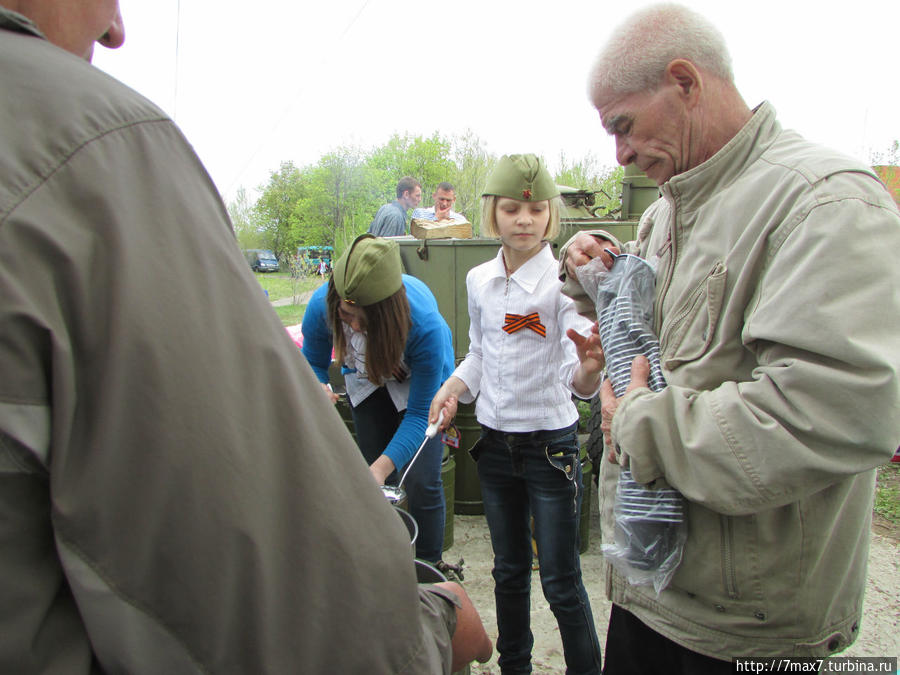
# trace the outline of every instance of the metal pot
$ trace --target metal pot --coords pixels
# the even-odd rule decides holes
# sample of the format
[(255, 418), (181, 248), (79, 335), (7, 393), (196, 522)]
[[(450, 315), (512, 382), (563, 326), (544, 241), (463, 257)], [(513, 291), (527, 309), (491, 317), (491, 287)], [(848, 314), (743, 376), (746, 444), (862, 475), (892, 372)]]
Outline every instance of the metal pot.
[(395, 506), (394, 509), (403, 522), (407, 529), (410, 537), (412, 547), (414, 548), (416, 539), (417, 539), (418, 529), (415, 519), (406, 511)]
[(417, 582), (431, 584), (447, 581), (447, 577), (433, 565), (424, 561), (419, 559), (414, 559)]
[(408, 510), (408, 499), (405, 490), (401, 487), (389, 485), (382, 485), (381, 488), (383, 494), (389, 503), (394, 506), (405, 511)]

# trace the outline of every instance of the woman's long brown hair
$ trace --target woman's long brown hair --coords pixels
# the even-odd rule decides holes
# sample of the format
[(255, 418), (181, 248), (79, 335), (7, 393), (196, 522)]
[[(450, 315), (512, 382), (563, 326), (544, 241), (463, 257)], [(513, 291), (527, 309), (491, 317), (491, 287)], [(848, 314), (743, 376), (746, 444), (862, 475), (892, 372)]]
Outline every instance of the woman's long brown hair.
[[(365, 359), (366, 371), (369, 380), (379, 386), (396, 371), (403, 356), (409, 331), (411, 327), (411, 315), (405, 287), (401, 287), (396, 293), (382, 301), (363, 307), (367, 340)], [(339, 310), (341, 300), (335, 288), (333, 280), (329, 280), (326, 298), (328, 314), (332, 330), (336, 361), (342, 364), (348, 349)]]

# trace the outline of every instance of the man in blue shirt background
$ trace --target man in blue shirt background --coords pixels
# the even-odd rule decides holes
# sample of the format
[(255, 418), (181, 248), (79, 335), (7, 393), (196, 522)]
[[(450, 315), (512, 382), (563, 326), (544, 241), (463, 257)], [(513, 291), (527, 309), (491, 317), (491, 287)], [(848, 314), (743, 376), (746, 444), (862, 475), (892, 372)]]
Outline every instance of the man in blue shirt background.
[(409, 209), (417, 207), (421, 200), (422, 194), (421, 184), (414, 178), (407, 176), (398, 181), (396, 191), (397, 199), (380, 207), (367, 232), (379, 237), (390, 236), (401, 236), (406, 234), (406, 214)]

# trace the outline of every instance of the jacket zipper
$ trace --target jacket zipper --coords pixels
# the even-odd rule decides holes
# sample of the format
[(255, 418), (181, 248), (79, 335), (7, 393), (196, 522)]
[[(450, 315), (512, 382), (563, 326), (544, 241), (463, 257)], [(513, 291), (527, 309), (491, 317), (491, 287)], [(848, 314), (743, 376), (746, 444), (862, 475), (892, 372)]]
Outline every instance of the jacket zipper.
[(731, 518), (724, 515), (720, 515), (721, 550), (723, 583), (726, 592), (730, 598), (737, 599), (739, 595), (736, 582), (735, 573), (733, 545), (733, 527)]
[[(665, 245), (660, 249), (661, 253), (665, 251), (666, 247), (670, 249), (670, 262), (667, 266), (662, 285), (658, 289), (656, 296), (654, 311), (654, 327), (657, 335), (662, 336), (662, 310), (663, 300), (671, 283), (674, 272), (677, 250), (676, 242), (675, 223), (676, 219), (673, 205), (669, 228), (668, 237)], [(663, 345), (660, 343), (660, 354), (663, 350)], [(662, 261), (662, 255), (659, 260)]]

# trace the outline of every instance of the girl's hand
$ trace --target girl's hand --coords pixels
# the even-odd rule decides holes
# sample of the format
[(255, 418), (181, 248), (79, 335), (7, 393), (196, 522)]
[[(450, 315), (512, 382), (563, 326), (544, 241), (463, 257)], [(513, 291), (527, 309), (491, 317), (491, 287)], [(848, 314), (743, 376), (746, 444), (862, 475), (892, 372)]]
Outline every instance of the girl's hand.
[(340, 397), (339, 394), (335, 393), (331, 388), (330, 384), (324, 383), (320, 383), (322, 387), (332, 404), (336, 404)]
[(440, 417), (441, 412), (443, 409), (443, 419), (438, 427), (439, 431), (443, 431), (450, 425), (458, 410), (458, 400), (456, 396), (450, 395), (445, 398), (439, 403), (438, 400), (439, 390), (432, 402), (428, 418), (429, 424), (435, 423)]
[(428, 418), (428, 423), (431, 424), (438, 421), (442, 408), (444, 411), (444, 418), (439, 430), (443, 431), (448, 427), (457, 413), (458, 407), (458, 399), (460, 395), (468, 391), (468, 388), (462, 380), (455, 376), (451, 375), (442, 385), (436, 393), (431, 403)]
[(597, 390), (603, 371), (605, 360), (598, 332), (598, 325), (595, 321), (588, 336), (583, 336), (573, 329), (567, 329), (567, 336), (575, 344), (577, 353), (580, 363), (573, 374), (572, 385), (577, 394), (584, 398), (592, 397)]
[(598, 323), (595, 321), (591, 328), (591, 333), (587, 336), (583, 336), (573, 329), (568, 329), (566, 333), (570, 340), (575, 344), (578, 357), (585, 375), (595, 375), (601, 372), (605, 364), (605, 360), (599, 335), (599, 330)]
[(439, 431), (445, 430), (450, 424), (457, 413), (458, 405), (458, 398), (442, 386), (435, 395), (432, 401), (429, 412), (428, 419), (429, 424), (436, 423), (440, 418), (441, 411), (443, 410), (443, 419), (439, 427)]

